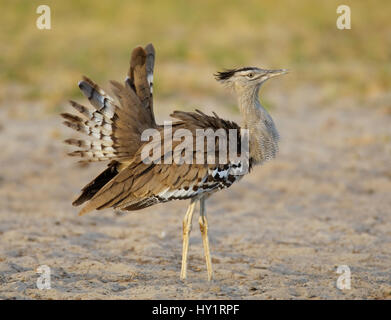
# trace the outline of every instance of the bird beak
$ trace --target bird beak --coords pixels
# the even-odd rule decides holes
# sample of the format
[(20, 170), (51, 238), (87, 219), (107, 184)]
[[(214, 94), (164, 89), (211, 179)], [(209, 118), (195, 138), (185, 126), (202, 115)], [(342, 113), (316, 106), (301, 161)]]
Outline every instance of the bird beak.
[(288, 73), (288, 70), (286, 69), (279, 69), (275, 70), (268, 70), (267, 73), (267, 79), (268, 79)]

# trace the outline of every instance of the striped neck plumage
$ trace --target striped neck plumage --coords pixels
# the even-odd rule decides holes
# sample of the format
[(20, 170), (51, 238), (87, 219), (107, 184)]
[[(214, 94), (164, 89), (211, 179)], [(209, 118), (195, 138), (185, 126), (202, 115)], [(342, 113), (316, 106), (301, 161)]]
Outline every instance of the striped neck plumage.
[(278, 145), (279, 135), (273, 120), (269, 113), (267, 111), (261, 104), (259, 100), (259, 85), (255, 88), (249, 88), (238, 93), (239, 108), (243, 119), (242, 127), (249, 130), (250, 144), (250, 157), (252, 157), (256, 164), (259, 164), (275, 157), (278, 150)]

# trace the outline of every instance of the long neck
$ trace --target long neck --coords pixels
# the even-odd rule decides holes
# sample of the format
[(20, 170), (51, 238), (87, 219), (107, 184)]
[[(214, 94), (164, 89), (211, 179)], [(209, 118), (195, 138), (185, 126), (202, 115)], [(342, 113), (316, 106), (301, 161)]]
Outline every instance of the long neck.
[(239, 103), (239, 107), (243, 120), (242, 127), (249, 130), (249, 140), (250, 156), (257, 165), (267, 160), (274, 158), (278, 150), (278, 145), (279, 135), (272, 118), (266, 110), (261, 104), (258, 97), (259, 91), (259, 87), (240, 92), (238, 96)]
[(256, 122), (261, 120), (261, 115), (262, 111), (267, 112), (261, 105), (258, 97), (259, 93), (259, 87), (251, 90), (242, 91), (238, 96), (239, 107), (242, 117), (243, 123), (243, 127), (251, 130), (251, 124), (255, 121)]

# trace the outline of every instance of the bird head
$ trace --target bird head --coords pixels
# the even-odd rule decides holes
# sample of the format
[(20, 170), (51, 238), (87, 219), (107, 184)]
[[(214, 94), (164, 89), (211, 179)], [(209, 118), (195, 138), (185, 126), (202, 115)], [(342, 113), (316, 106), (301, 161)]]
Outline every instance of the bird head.
[(259, 88), (261, 84), (267, 80), (276, 76), (282, 75), (288, 72), (286, 69), (280, 69), (274, 70), (262, 69), (255, 67), (245, 67), (243, 68), (231, 69), (216, 73), (215, 76), (216, 80), (233, 89), (238, 92), (245, 90), (253, 89), (254, 90)]

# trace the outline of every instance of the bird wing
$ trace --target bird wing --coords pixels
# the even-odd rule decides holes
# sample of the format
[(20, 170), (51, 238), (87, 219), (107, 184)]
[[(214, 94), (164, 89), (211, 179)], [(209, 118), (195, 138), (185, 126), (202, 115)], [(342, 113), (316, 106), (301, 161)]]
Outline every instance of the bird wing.
[[(176, 163), (164, 164), (164, 152), (161, 153), (160, 163), (146, 163), (140, 160), (144, 144), (137, 152), (135, 156), (123, 170), (99, 190), (81, 210), (80, 215), (95, 209), (99, 210), (110, 207), (120, 208), (126, 210), (138, 210), (162, 202), (178, 199), (186, 199), (195, 197), (205, 193), (210, 193), (229, 186), (242, 177), (234, 174), (232, 170), (236, 165), (229, 160), (225, 163), (220, 163), (217, 151), (215, 163), (207, 163), (207, 158), (205, 153), (203, 163), (196, 163), (196, 156), (197, 148), (193, 149), (192, 163)], [(208, 116), (201, 112), (186, 112), (176, 111), (171, 116), (180, 120), (173, 124), (173, 135), (180, 129), (187, 129), (195, 138), (196, 129), (211, 129), (215, 131), (219, 129), (227, 130), (232, 129), (240, 129), (238, 125), (233, 122), (223, 120), (216, 115)], [(172, 140), (172, 146), (173, 154), (181, 142)], [(160, 130), (163, 145), (167, 137), (162, 128)], [(204, 144), (203, 149), (206, 154), (207, 148)], [(218, 151), (218, 141), (216, 141), (216, 150)], [(195, 139), (190, 142), (195, 144)]]

